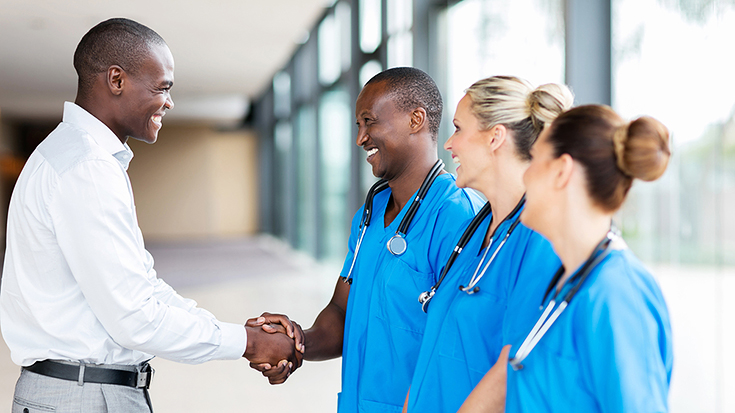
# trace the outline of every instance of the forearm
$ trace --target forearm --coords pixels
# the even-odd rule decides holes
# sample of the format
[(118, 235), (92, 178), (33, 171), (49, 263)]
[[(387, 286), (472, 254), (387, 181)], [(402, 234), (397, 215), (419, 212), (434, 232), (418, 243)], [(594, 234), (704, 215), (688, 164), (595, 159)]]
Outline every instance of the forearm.
[(305, 348), (304, 359), (311, 361), (321, 361), (340, 357), (342, 353), (345, 319), (345, 312), (338, 306), (331, 302), (319, 315), (315, 321), (313, 326), (304, 332)]
[(501, 353), (498, 360), (473, 390), (463, 404), (458, 413), (502, 413), (505, 409), (507, 366), (508, 356), (510, 346), (506, 346)]

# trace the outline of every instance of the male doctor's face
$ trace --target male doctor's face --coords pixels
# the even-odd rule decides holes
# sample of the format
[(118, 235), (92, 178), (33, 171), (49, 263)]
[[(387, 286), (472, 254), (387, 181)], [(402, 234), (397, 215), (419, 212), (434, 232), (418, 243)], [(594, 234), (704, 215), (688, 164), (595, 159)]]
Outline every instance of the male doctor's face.
[(358, 129), (356, 144), (362, 147), (367, 153), (367, 161), (372, 167), (373, 175), (379, 178), (390, 180), (400, 175), (407, 168), (407, 163), (411, 158), (410, 131), (411, 113), (397, 108), (386, 82), (370, 83), (364, 87), (357, 99), (355, 116)]

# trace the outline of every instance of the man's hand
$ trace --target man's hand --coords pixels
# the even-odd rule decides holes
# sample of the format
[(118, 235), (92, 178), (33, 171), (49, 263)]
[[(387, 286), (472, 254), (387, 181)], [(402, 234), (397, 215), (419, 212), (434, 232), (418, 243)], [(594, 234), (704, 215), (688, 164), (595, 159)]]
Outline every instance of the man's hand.
[[(303, 354), (295, 349), (294, 341), (286, 335), (286, 330), (280, 325), (272, 325), (268, 328), (274, 329), (276, 333), (271, 333), (267, 332), (261, 327), (250, 327), (246, 325), (248, 340), (246, 351), (243, 356), (249, 360), (251, 367), (263, 372), (264, 376), (268, 377), (270, 384), (280, 384), (284, 382), (292, 372), (296, 370), (302, 364)], [(262, 369), (256, 366), (264, 366)]]
[(295, 348), (302, 353), (305, 353), (304, 338), (304, 334), (300, 325), (294, 321), (290, 320), (288, 316), (280, 314), (272, 314), (265, 311), (260, 317), (248, 319), (245, 325), (248, 327), (257, 327), (262, 326), (263, 330), (270, 333), (275, 333), (277, 331), (272, 324), (280, 324), (285, 329), (285, 333), (291, 338), (294, 339)]

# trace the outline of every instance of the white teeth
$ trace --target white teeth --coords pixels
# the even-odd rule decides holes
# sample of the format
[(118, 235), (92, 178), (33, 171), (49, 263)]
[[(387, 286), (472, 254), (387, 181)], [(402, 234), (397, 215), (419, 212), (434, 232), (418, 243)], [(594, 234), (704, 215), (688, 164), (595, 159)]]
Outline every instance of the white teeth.
[(155, 115), (151, 118), (154, 123), (161, 124), (162, 118), (163, 117), (159, 115)]
[(458, 164), (460, 164), (460, 161), (458, 157), (454, 157), (452, 158), (453, 162), (453, 163)]
[(367, 152), (367, 156), (369, 157), (373, 155), (378, 152), (378, 149), (376, 148), (374, 148), (368, 151)]

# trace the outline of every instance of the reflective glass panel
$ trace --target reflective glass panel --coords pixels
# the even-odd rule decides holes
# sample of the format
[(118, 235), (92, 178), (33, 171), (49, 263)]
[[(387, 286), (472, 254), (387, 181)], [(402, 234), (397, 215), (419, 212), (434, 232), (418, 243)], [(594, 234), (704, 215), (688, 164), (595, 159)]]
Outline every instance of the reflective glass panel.
[(278, 72), (273, 79), (274, 103), (274, 115), (280, 118), (289, 116), (291, 109), (291, 76), (286, 72)]
[(324, 85), (330, 85), (338, 79), (341, 73), (341, 64), (340, 51), (341, 53), (339, 30), (339, 24), (333, 13), (329, 13), (322, 21), (319, 26), (318, 33), (318, 45), (319, 81)]
[(323, 249), (322, 258), (342, 260), (346, 252), (351, 215), (347, 208), (347, 200), (350, 178), (350, 150), (353, 143), (353, 136), (351, 107), (349, 93), (341, 89), (337, 89), (321, 95), (319, 117), (321, 177), (322, 184), (321, 189), (320, 209), (322, 227), (320, 232)]
[[(525, 79), (536, 85), (552, 82), (564, 82), (564, 25), (562, 0), (464, 0), (444, 11), (444, 32), (439, 35), (446, 41), (446, 64), (445, 69), (446, 87), (444, 119), (440, 136), (440, 143), (444, 142), (451, 133), (451, 120), (459, 100), (464, 96), (464, 90), (476, 81), (494, 75), (514, 75)], [(439, 150), (445, 157), (447, 152)], [(454, 168), (450, 162), (447, 167)]]
[(359, 41), (361, 50), (365, 53), (373, 53), (381, 43), (382, 31), (381, 17), (382, 9), (381, 0), (359, 0), (360, 33), (360, 37)]
[(731, 350), (735, 345), (735, 304), (730, 297), (735, 293), (735, 202), (735, 85), (732, 81), (733, 73), (732, 41), (735, 37), (735, 12), (732, 1), (724, 0), (613, 0), (613, 82), (614, 108), (628, 121), (642, 115), (650, 115), (663, 122), (671, 133), (673, 153), (667, 170), (662, 178), (652, 183), (634, 182), (619, 219), (625, 238), (632, 250), (652, 267), (661, 285), (671, 315), (675, 360), (669, 400), (671, 412), (735, 412), (735, 356)]
[(387, 31), (389, 35), (410, 30), (413, 23), (413, 0), (387, 0)]
[(317, 214), (316, 210), (317, 196), (316, 164), (317, 160), (316, 119), (316, 114), (313, 106), (304, 106), (297, 112), (297, 129), (295, 139), (295, 158), (297, 166), (296, 191), (297, 195), (297, 212), (296, 216), (297, 222), (297, 248), (305, 251), (316, 257), (317, 235), (317, 229), (316, 222)]
[(413, 66), (413, 37), (411, 32), (407, 31), (392, 35), (388, 40), (387, 44), (388, 62), (387, 67)]
[(276, 202), (274, 206), (274, 213), (275, 219), (274, 225), (276, 234), (285, 239), (289, 239), (289, 225), (293, 225), (292, 218), (294, 203), (294, 198), (292, 194), (293, 157), (292, 152), (293, 129), (290, 122), (286, 121), (279, 121), (274, 128), (275, 152), (275, 177), (276, 186), (275, 190)]

